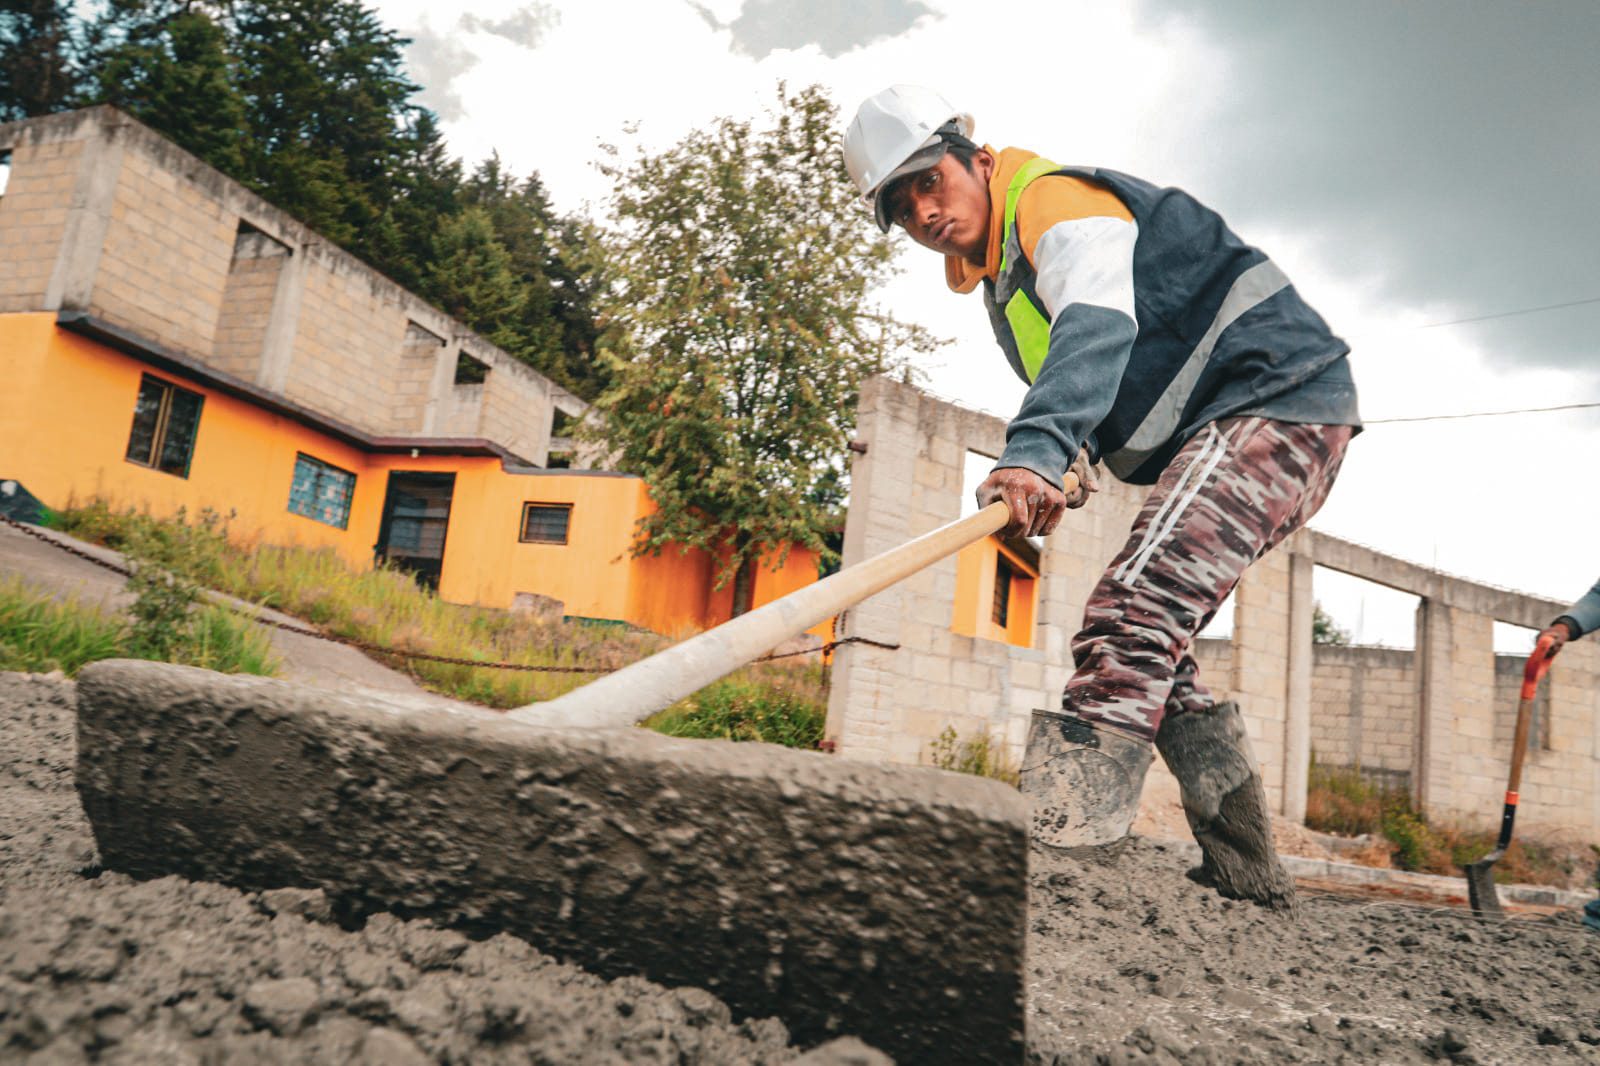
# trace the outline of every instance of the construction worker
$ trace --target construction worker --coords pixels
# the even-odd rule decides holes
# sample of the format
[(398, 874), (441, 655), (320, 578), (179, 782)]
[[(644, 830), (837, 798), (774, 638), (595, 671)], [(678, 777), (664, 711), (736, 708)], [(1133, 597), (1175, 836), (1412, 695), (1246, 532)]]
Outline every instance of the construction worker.
[(1548, 637), (1552, 642), (1546, 657), (1553, 658), (1570, 640), (1575, 640), (1600, 627), (1600, 580), (1589, 591), (1589, 592), (1539, 634), (1540, 639)]
[[(1197, 676), (1191, 643), (1233, 589), (1244, 570), (1317, 512), (1360, 423), (1347, 349), (1265, 254), (1239, 240), (1216, 214), (1185, 193), (1106, 169), (1060, 165), (1018, 148), (994, 149), (971, 141), (974, 120), (928, 89), (897, 85), (864, 101), (844, 137), (846, 167), (883, 231), (899, 223), (915, 242), (943, 255), (947, 286), (961, 294), (980, 288), (1000, 347), (1028, 388), (994, 470), (977, 490), (979, 506), (1003, 499), (1012, 515), (1003, 535), (1044, 536), (1098, 487), (1091, 464), (1101, 461), (1124, 482), (1153, 486), (1125, 544), (1093, 591), (1072, 649), (1076, 667), (1057, 712), (1035, 713), (1023, 767), (1023, 789), (1032, 798), (1034, 839), (1058, 849), (1107, 844), (1127, 835), (1155, 745), (1175, 774), (1204, 860), (1191, 876), (1231, 897), (1291, 908), (1294, 890), (1273, 849), (1266, 798), (1236, 704), (1216, 702)], [(1081, 476), (1070, 496), (1062, 491), (1069, 467)]]

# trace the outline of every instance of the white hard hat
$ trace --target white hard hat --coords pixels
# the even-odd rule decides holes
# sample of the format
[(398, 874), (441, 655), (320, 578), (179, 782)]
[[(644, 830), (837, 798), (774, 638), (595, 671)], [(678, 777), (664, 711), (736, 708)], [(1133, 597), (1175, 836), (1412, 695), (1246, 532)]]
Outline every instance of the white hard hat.
[(964, 140), (971, 137), (975, 125), (972, 115), (958, 111), (937, 92), (917, 86), (895, 85), (863, 101), (845, 135), (842, 149), (848, 172), (866, 202), (872, 205), (879, 227), (886, 232), (890, 225), (878, 195), (896, 178), (935, 165), (948, 149), (940, 130), (947, 125)]

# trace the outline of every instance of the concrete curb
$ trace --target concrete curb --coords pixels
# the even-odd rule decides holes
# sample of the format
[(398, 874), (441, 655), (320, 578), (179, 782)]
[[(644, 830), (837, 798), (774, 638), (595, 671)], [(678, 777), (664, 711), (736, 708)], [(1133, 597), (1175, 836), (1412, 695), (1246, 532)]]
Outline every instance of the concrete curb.
[(106, 867), (146, 878), (174, 874), (255, 889), (322, 887), (347, 919), (382, 909), (481, 931), (504, 929), (607, 978), (638, 973), (664, 984), (707, 987), (742, 1016), (778, 1015), (802, 1044), (853, 1034), (907, 1063), (1021, 1062), (1024, 1052), (1027, 907), (1027, 805), (1020, 793), (994, 780), (911, 767), (880, 767), (768, 745), (679, 740), (636, 729), (593, 731), (547, 729), (443, 699), (355, 689), (339, 692), (161, 664), (110, 660), (87, 667), (78, 677), (78, 789)]
[[(1287, 870), (1295, 877), (1328, 879), (1349, 883), (1388, 884), (1421, 890), (1443, 896), (1466, 897), (1467, 889), (1464, 877), (1452, 877), (1365, 866), (1294, 856), (1282, 856), (1282, 860)], [(1522, 884), (1498, 884), (1498, 896), (1505, 901), (1537, 905), (1581, 908), (1594, 895), (1546, 886)]]
[[(1464, 877), (1449, 877), (1290, 855), (1280, 855), (1280, 861), (1294, 878), (1329, 880), (1348, 884), (1389, 885), (1422, 891), (1436, 896), (1466, 898), (1467, 888)], [(1595, 897), (1591, 894), (1546, 886), (1523, 884), (1498, 884), (1497, 891), (1503, 901), (1534, 905), (1579, 908)], [(1171, 842), (1169, 846), (1197, 863), (1201, 857), (1199, 846), (1191, 842)]]

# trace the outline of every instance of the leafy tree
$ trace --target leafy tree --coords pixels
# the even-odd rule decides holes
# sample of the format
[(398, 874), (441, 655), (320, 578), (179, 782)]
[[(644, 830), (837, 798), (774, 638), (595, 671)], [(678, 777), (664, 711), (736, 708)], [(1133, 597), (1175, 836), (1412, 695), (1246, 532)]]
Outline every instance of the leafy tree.
[(733, 579), (735, 613), (748, 609), (756, 560), (794, 542), (827, 554), (823, 537), (840, 499), (843, 458), (861, 382), (866, 376), (899, 366), (905, 351), (931, 348), (929, 335), (871, 307), (867, 297), (891, 274), (895, 247), (862, 210), (841, 162), (837, 110), (819, 86), (792, 93), (782, 85), (767, 125), (723, 118), (660, 153), (624, 163), (616, 153), (602, 169), (615, 183), (607, 288), (601, 305), (610, 322), (611, 385), (597, 400), (605, 425), (596, 431), (628, 470), (646, 479), (659, 510), (642, 521), (634, 550), (656, 553), (669, 544), (699, 547), (719, 554), (718, 587)]
[(1341, 628), (1319, 602), (1313, 601), (1312, 635), (1313, 645), (1335, 645), (1340, 646), (1349, 645), (1351, 638), (1349, 631)]
[(0, 9), (0, 121), (8, 121), (50, 113), (72, 105), (79, 87), (79, 77), (73, 60), (79, 23), (74, 19), (70, 0), (8, 0)]

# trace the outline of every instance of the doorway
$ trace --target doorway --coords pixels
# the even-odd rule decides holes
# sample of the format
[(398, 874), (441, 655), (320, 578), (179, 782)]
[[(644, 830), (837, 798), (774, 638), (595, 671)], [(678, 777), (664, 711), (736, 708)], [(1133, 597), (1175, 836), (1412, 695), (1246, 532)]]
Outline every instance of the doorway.
[(410, 572), (423, 587), (438, 592), (455, 477), (454, 473), (437, 473), (390, 471), (378, 542), (374, 548), (378, 560)]

